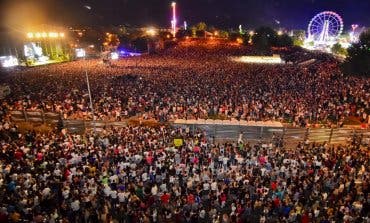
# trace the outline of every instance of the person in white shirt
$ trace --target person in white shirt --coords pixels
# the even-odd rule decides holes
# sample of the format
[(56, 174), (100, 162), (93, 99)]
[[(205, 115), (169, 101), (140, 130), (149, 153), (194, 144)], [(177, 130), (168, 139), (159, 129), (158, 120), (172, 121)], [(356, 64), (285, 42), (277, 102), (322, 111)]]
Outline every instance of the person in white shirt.
[(209, 191), (210, 187), (210, 184), (207, 182), (206, 181), (203, 185), (203, 190), (205, 191)]
[(156, 184), (151, 188), (151, 194), (154, 196), (156, 196), (158, 192), (158, 188)]
[(120, 203), (125, 202), (125, 195), (123, 191), (119, 191), (121, 192), (117, 192), (119, 193), (117, 194), (119, 202), (122, 202)]
[(211, 184), (211, 189), (213, 192), (217, 191), (217, 182), (215, 181), (214, 180)]
[(80, 208), (80, 201), (77, 199), (71, 203), (71, 209), (74, 211), (78, 211)]
[(142, 181), (145, 182), (148, 180), (148, 176), (147, 172), (144, 172), (142, 175)]
[(117, 191), (116, 190), (112, 190), (110, 194), (111, 198), (113, 199), (117, 199)]
[(107, 185), (105, 185), (104, 190), (103, 189), (105, 196), (109, 197), (111, 193), (111, 188)]
[(49, 196), (51, 191), (52, 190), (48, 187), (47, 187), (43, 189), (42, 194), (43, 198), (45, 198)]

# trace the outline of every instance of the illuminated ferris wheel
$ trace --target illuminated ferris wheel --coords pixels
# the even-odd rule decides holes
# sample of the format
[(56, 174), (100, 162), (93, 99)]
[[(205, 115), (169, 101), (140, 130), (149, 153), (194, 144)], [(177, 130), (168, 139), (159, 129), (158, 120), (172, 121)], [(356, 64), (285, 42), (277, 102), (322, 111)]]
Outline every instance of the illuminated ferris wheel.
[(311, 20), (308, 26), (308, 38), (316, 43), (321, 44), (329, 44), (336, 41), (337, 39), (341, 34), (343, 30), (343, 21), (341, 17), (337, 13), (330, 11), (324, 11), (314, 16)]

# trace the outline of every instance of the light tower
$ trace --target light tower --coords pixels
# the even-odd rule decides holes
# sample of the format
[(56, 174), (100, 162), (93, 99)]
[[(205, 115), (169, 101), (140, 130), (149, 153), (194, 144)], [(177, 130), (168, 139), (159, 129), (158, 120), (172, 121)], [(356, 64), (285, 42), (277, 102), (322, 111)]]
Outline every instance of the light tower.
[(171, 23), (172, 27), (172, 32), (174, 37), (175, 37), (176, 31), (177, 20), (176, 19), (176, 2), (172, 2), (171, 7), (172, 5), (172, 17), (173, 15)]
[(351, 25), (352, 29), (352, 32), (350, 32), (350, 41), (356, 43), (354, 42), (358, 42), (358, 36), (356, 36), (355, 31), (358, 27), (358, 26), (357, 24), (353, 24)]

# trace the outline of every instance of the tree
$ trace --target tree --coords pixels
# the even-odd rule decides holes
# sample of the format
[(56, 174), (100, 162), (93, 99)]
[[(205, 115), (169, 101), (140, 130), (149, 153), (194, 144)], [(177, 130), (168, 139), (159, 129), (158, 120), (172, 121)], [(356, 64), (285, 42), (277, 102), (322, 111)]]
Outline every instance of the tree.
[(206, 23), (203, 22), (199, 22), (196, 26), (197, 31), (206, 31), (207, 27)]
[(229, 40), (231, 41), (235, 41), (239, 38), (242, 38), (242, 35), (238, 32), (231, 32), (229, 35)]
[(222, 38), (228, 38), (229, 36), (229, 35), (228, 31), (224, 30), (220, 30), (219, 32), (219, 36)]
[(359, 75), (363, 76), (370, 77), (370, 29), (361, 34), (359, 40), (359, 42), (354, 44), (349, 48), (348, 49), (348, 56), (342, 67), (343, 72), (346, 74), (355, 75)]
[(255, 33), (252, 37), (252, 41), (255, 48), (258, 54), (266, 55), (271, 53), (271, 48), (272, 46), (276, 46), (277, 40), (277, 33), (272, 28), (268, 27), (261, 27), (257, 29), (256, 29)]
[(133, 48), (134, 48), (136, 52), (143, 52), (147, 51), (148, 47), (148, 39), (144, 37), (140, 37), (132, 41)]
[(176, 34), (176, 38), (181, 38), (179, 39), (183, 38), (188, 37), (186, 36), (191, 37), (192, 35), (192, 31), (190, 30), (181, 29), (179, 30), (178, 30)]
[(305, 30), (293, 30), (293, 36), (292, 34), (293, 44), (295, 46), (303, 46), (305, 37)]
[(293, 45), (296, 46), (303, 46), (304, 42), (303, 40), (299, 39), (293, 39)]
[[(160, 31), (158, 35), (160, 39), (165, 40), (169, 40), (173, 38), (173, 34), (171, 32), (167, 31)], [(177, 33), (178, 33), (177, 31), (176, 35), (177, 37)]]
[(204, 38), (205, 36), (205, 32), (207, 31), (203, 30), (197, 30), (195, 34), (196, 37), (200, 38)]
[(345, 56), (347, 55), (347, 53), (346, 49), (345, 49), (340, 45), (342, 44), (337, 43), (333, 45), (331, 49), (332, 53)]
[(293, 45), (293, 40), (289, 35), (285, 34), (284, 34), (282, 35), (281, 35), (277, 37), (277, 41), (275, 46), (280, 47), (289, 47)]

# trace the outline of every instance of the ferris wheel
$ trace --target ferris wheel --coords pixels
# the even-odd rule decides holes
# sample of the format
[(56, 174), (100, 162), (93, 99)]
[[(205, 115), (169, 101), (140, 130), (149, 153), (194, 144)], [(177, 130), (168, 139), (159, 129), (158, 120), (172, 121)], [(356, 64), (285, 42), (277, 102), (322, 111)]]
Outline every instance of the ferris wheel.
[(323, 44), (328, 44), (335, 41), (341, 34), (343, 30), (343, 21), (341, 17), (336, 13), (332, 11), (324, 11), (314, 16), (311, 20), (308, 26), (308, 38), (316, 43)]

